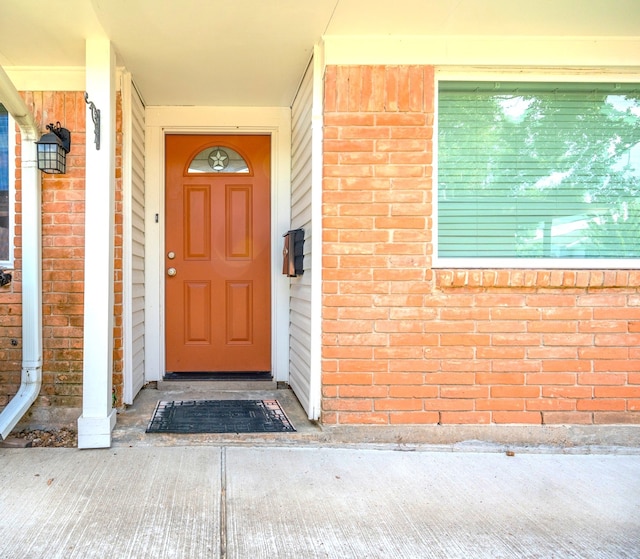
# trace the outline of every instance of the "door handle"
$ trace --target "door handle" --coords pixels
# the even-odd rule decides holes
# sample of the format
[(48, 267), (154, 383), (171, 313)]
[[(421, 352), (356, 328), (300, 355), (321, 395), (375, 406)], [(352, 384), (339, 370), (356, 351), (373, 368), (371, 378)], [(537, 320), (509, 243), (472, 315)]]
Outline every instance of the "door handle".
[(167, 275), (171, 277), (172, 277), (176, 276), (177, 272), (176, 268), (172, 267), (170, 267), (167, 271)]

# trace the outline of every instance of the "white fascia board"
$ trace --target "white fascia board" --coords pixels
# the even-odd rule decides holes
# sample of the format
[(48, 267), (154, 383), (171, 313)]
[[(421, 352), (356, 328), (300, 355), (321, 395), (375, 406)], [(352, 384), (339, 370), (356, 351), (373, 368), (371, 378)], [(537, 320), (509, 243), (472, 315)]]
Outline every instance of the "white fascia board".
[[(14, 66), (3, 68), (15, 86), (18, 91), (84, 91), (86, 87), (86, 67), (41, 67), (29, 66), (27, 67)], [(116, 74), (117, 78), (116, 83), (116, 91), (120, 90), (120, 75), (125, 70), (121, 68), (116, 68)]]
[(327, 36), (324, 39), (325, 61), (326, 65), (346, 65), (353, 64), (376, 65), (415, 64), (446, 65), (545, 66), (573, 66), (640, 67), (640, 37), (616, 37), (472, 36)]
[(86, 84), (85, 71), (85, 67), (16, 67), (5, 67), (5, 70), (19, 91), (84, 91)]
[(257, 107), (191, 106), (186, 107), (164, 106), (147, 106), (145, 110), (145, 123), (147, 127), (161, 127), (173, 131), (182, 127), (189, 132), (202, 128), (206, 132), (214, 125), (217, 133), (223, 133), (219, 130), (228, 129), (230, 133), (244, 127), (258, 128), (262, 127), (266, 128), (281, 127), (284, 122), (290, 122), (290, 107)]

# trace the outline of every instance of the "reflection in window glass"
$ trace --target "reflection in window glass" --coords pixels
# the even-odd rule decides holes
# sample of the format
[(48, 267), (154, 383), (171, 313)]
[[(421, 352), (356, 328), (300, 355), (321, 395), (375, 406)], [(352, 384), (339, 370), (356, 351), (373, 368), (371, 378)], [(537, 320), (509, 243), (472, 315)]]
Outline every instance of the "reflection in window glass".
[(4, 107), (0, 104), (0, 261), (5, 261), (9, 260), (10, 225), (9, 220), (10, 215), (9, 208), (9, 170), (8, 127), (9, 123), (8, 114)]
[(211, 173), (249, 173), (249, 169), (247, 164), (243, 157), (236, 151), (226, 146), (215, 146), (206, 149), (197, 154), (191, 162), (188, 169), (188, 174)]
[(634, 84), (487, 82), (443, 82), (439, 83), (438, 150), (438, 254), (440, 258), (575, 258), (602, 259), (640, 258), (640, 85)]

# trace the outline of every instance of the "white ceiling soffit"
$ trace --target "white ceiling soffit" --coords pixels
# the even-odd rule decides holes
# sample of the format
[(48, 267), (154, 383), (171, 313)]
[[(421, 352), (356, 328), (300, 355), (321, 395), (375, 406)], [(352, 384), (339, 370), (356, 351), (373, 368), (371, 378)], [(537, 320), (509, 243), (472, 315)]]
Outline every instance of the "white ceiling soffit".
[(131, 72), (148, 105), (289, 106), (314, 47), (323, 35), (455, 35), (640, 37), (640, 0), (199, 0), (0, 0), (0, 63), (3, 67), (84, 66), (86, 38), (104, 36), (111, 40), (117, 54), (117, 62)]

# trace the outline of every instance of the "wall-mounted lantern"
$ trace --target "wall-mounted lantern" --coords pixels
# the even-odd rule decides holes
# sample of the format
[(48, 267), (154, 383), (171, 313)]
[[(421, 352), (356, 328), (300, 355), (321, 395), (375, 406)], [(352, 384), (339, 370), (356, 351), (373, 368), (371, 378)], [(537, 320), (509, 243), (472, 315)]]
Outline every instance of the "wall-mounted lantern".
[(46, 173), (55, 174), (64, 174), (66, 171), (66, 156), (70, 149), (71, 138), (69, 130), (61, 127), (60, 122), (56, 122), (56, 124), (48, 124), (46, 127), (50, 132), (43, 135), (37, 143), (37, 163), (38, 169)]

